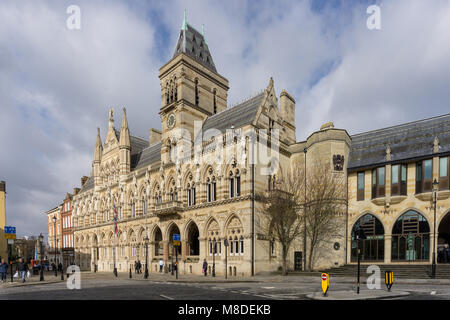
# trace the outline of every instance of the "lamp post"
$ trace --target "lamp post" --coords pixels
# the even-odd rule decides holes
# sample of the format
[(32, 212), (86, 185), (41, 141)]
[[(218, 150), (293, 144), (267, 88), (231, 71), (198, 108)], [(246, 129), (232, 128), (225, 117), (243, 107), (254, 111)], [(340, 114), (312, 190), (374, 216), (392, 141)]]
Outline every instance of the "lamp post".
[(435, 279), (436, 273), (436, 212), (437, 198), (437, 194), (439, 183), (435, 178), (432, 184), (433, 186), (433, 197), (434, 217), (434, 222), (433, 243), (433, 254), (431, 278)]
[(213, 262), (212, 273), (212, 277), (215, 277), (215, 262), (216, 246), (216, 239), (214, 239), (213, 242)]
[(307, 184), (306, 186), (307, 181), (306, 172), (306, 161), (307, 149), (305, 146), (304, 151), (304, 228), (303, 247), (303, 266), (304, 264), (303, 271), (307, 270), (306, 269), (306, 222), (307, 222), (306, 211), (307, 200), (306, 199), (306, 190)]
[(42, 233), (41, 233), (38, 238), (40, 247), (40, 258), (41, 262), (40, 265), (40, 281), (44, 281), (43, 268), (42, 262), (43, 260), (43, 237)]
[(228, 241), (225, 237), (224, 241), (225, 251), (225, 279), (227, 279), (227, 257), (228, 245)]
[(145, 256), (146, 254), (145, 269), (144, 278), (147, 279), (148, 279), (149, 275), (148, 266), (148, 249), (149, 239), (147, 235), (146, 236), (144, 240), (145, 242)]
[[(57, 267), (56, 258), (56, 219), (57, 221), (56, 216), (53, 216), (53, 220), (52, 218), (54, 225), (54, 255), (55, 271), (54, 269), (55, 273), (55, 277), (57, 277), (57, 270), (56, 265)], [(42, 262), (41, 263), (42, 265)]]

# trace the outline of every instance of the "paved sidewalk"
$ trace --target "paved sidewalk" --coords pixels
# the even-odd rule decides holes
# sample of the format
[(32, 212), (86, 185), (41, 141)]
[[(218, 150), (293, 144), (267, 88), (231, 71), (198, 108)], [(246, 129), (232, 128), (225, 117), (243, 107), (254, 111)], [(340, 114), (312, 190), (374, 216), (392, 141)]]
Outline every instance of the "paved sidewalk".
[(44, 276), (44, 281), (40, 281), (40, 276), (38, 275), (33, 275), (29, 278), (26, 278), (26, 280), (23, 284), (21, 278), (13, 278), (13, 282), (11, 282), (11, 278), (7, 276), (7, 280), (4, 284), (0, 282), (0, 288), (4, 288), (17, 287), (24, 286), (45, 284), (63, 282), (66, 280), (66, 276), (64, 276), (64, 281), (61, 280), (61, 276), (60, 272), (56, 278), (53, 272), (50, 273), (45, 273)]
[(384, 290), (361, 290), (358, 295), (355, 290), (351, 291), (329, 291), (325, 297), (322, 292), (318, 292), (306, 295), (306, 297), (311, 299), (318, 300), (370, 300), (389, 299), (398, 297), (402, 297), (410, 295), (410, 293), (402, 291), (397, 291), (393, 290), (389, 292), (390, 291)]

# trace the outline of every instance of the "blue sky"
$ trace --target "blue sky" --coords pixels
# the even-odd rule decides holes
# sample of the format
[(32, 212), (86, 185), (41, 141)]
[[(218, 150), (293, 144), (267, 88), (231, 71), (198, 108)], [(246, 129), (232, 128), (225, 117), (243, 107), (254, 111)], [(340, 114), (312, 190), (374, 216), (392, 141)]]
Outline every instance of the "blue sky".
[[(58, 204), (67, 193), (80, 185), (80, 177), (90, 173), (96, 135), (96, 127), (100, 127), (103, 139), (106, 132), (109, 108), (114, 107), (116, 127), (121, 123), (121, 107), (126, 107), (130, 128), (133, 134), (147, 138), (149, 128), (160, 128), (160, 94), (158, 69), (172, 57), (185, 8), (189, 23), (198, 29), (205, 23), (206, 36), (217, 70), (230, 81), (229, 106), (266, 87), (272, 76), (278, 95), (285, 88), (296, 100), (297, 140), (301, 141), (327, 121), (334, 121), (335, 127), (344, 128), (351, 134), (449, 113), (450, 53), (450, 2), (445, 0), (347, 1), (304, 0), (266, 1), (215, 1), (209, 0), (133, 1), (107, 0), (59, 1), (5, 0), (0, 2), (0, 151), (0, 180), (7, 181), (7, 223), (17, 227), (18, 235), (36, 235), (47, 232), (45, 212)], [(381, 30), (368, 30), (366, 8), (374, 3), (381, 7)], [(81, 30), (66, 29), (67, 7), (74, 4), (81, 8)]]

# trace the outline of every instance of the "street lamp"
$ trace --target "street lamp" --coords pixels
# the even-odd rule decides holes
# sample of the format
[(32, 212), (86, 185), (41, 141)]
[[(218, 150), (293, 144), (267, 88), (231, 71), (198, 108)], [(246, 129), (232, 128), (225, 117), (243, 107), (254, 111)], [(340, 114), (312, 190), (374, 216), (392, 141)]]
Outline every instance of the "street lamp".
[(432, 184), (433, 186), (433, 197), (434, 217), (434, 229), (433, 236), (434, 234), (433, 241), (433, 253), (432, 268), (432, 272), (431, 276), (434, 280), (435, 279), (436, 273), (436, 214), (437, 198), (437, 194), (439, 183), (435, 178)]
[(40, 268), (40, 281), (44, 281), (43, 268), (42, 262), (43, 258), (43, 237), (42, 233), (41, 233), (38, 238), (40, 247), (40, 261), (41, 259)]
[(54, 255), (55, 271), (54, 269), (55, 273), (55, 277), (57, 277), (56, 259), (56, 219), (57, 221), (56, 216), (53, 216), (53, 220), (52, 218), (54, 225)]
[(212, 273), (212, 277), (215, 277), (215, 262), (216, 246), (216, 239), (213, 239), (213, 264)]
[(307, 270), (306, 269), (306, 239), (307, 241), (306, 234), (306, 221), (307, 223), (306, 210), (307, 201), (306, 198), (306, 190), (307, 184), (306, 186), (307, 181), (306, 172), (306, 163), (307, 149), (305, 146), (304, 151), (304, 228), (303, 247), (303, 265), (304, 263), (303, 271)]
[(227, 255), (228, 247), (229, 243), (228, 245), (228, 241), (225, 237), (224, 241), (225, 251), (225, 279), (227, 279)]
[(145, 246), (145, 253), (146, 257), (145, 266), (145, 271), (144, 278), (147, 279), (148, 279), (149, 274), (148, 267), (148, 249), (149, 239), (147, 235), (146, 236), (144, 239), (146, 248)]

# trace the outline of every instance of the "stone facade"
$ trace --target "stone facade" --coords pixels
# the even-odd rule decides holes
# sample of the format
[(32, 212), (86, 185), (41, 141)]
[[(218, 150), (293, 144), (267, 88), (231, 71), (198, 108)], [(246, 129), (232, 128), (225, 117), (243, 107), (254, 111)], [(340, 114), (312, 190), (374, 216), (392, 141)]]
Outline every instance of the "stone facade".
[[(391, 231), (396, 220), (403, 213), (412, 209), (423, 215), (429, 223), (432, 219), (431, 192), (416, 192), (416, 162), (429, 157), (433, 162), (433, 179), (446, 179), (439, 176), (439, 159), (448, 155), (449, 116), (440, 120), (444, 125), (442, 131), (425, 130), (429, 136), (440, 135), (442, 148), (433, 153), (433, 144), (415, 136), (412, 129), (406, 134), (423, 142), (424, 148), (419, 155), (405, 153), (406, 149), (415, 147), (402, 145), (405, 139), (396, 139), (394, 133), (402, 130), (389, 128), (373, 134), (350, 136), (346, 130), (334, 128), (333, 122), (325, 124), (304, 141), (297, 142), (295, 134), (295, 99), (283, 89), (278, 100), (272, 79), (261, 93), (238, 105), (227, 108), (228, 80), (217, 72), (204, 36), (184, 22), (173, 58), (160, 69), (161, 91), (161, 130), (150, 129), (149, 140), (130, 135), (125, 108), (120, 129), (116, 129), (114, 123), (114, 110), (110, 109), (108, 130), (103, 145), (98, 128), (91, 175), (82, 181), (81, 190), (72, 198), (74, 232), (75, 262), (84, 270), (112, 271), (115, 266), (121, 272), (131, 269), (138, 259), (145, 265), (147, 247), (149, 272), (157, 272), (160, 258), (168, 267), (177, 258), (180, 272), (201, 274), (204, 258), (211, 267), (214, 261), (216, 274), (246, 275), (277, 270), (281, 264), (278, 243), (273, 250), (258, 223), (262, 214), (261, 205), (253, 196), (268, 189), (268, 176), (287, 172), (294, 161), (309, 169), (318, 162), (323, 162), (330, 166), (334, 174), (342, 175), (347, 182), (348, 205), (342, 218), (347, 228), (342, 228), (341, 237), (334, 239), (319, 252), (315, 269), (340, 266), (351, 262), (353, 228), (357, 220), (368, 212), (380, 220), (385, 230), (382, 242), (384, 259), (380, 263), (391, 263)], [(390, 191), (392, 165), (407, 163), (407, 195), (393, 195)], [(372, 196), (372, 170), (385, 166), (384, 194)], [(437, 222), (441, 221), (449, 209), (449, 190), (442, 187), (438, 193)], [(299, 238), (291, 248), (288, 264), (290, 270), (294, 268), (296, 253), (303, 252), (303, 242)], [(357, 177), (361, 171), (366, 173), (364, 180), (364, 200), (358, 200)], [(274, 163), (271, 157), (276, 153), (279, 173), (266, 170)], [(172, 242), (174, 233), (181, 236), (181, 246), (174, 249)], [(424, 259), (413, 263), (430, 263), (431, 256)], [(212, 255), (215, 242), (217, 253)], [(114, 220), (117, 216), (117, 234)], [(409, 256), (416, 251), (407, 250)]]
[(7, 261), (8, 253), (7, 241), (5, 237), (4, 229), (6, 225), (6, 197), (5, 199), (6, 191), (6, 185), (5, 181), (0, 181), (0, 256), (6, 260), (4, 261)]

